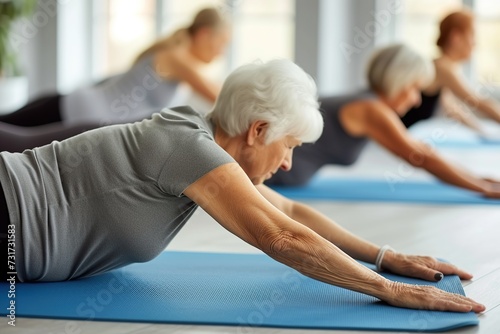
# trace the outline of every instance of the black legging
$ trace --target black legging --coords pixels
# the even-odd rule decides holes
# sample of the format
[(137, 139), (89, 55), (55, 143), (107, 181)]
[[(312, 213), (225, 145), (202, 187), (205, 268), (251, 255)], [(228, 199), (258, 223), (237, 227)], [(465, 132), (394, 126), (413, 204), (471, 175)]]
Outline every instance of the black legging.
[(88, 130), (97, 128), (103, 125), (96, 123), (85, 123), (68, 125), (61, 122), (33, 127), (25, 127), (7, 124), (5, 123), (0, 123), (0, 151), (17, 152), (21, 152), (25, 150), (49, 144), (55, 140), (60, 141), (84, 132)]
[(0, 116), (0, 122), (7, 123), (13, 125), (25, 127), (33, 127), (62, 121), (61, 112), (61, 95), (57, 94), (47, 95), (32, 101), (23, 107), (9, 114)]
[(30, 149), (48, 144), (55, 140), (60, 141), (94, 128), (102, 126), (101, 124), (89, 122), (85, 123), (68, 125), (63, 122), (61, 116), (61, 95), (55, 94), (49, 96), (45, 96), (29, 103), (22, 108), (10, 114), (0, 116), (0, 151), (17, 152), (21, 152), (26, 149)]
[(0, 266), (0, 279), (3, 283), (7, 278), (7, 272), (11, 271), (8, 266), (8, 230), (8, 226), (10, 223), (10, 219), (5, 197), (1, 184), (0, 185), (0, 261), (2, 262)]

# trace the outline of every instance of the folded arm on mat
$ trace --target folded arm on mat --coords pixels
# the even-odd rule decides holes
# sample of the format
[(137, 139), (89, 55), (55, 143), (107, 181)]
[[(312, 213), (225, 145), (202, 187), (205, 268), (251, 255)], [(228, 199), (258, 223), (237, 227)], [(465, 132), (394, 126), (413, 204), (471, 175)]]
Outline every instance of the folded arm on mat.
[[(313, 224), (313, 220), (321, 217), (311, 211), (305, 212), (300, 209), (296, 212), (293, 204), (274, 199), (276, 207), (260, 193), (250, 181), (242, 169), (237, 164), (226, 164), (205, 175), (186, 189), (184, 194), (192, 199), (225, 228), (248, 243), (261, 250), (274, 259), (310, 277), (327, 283), (374, 296), (396, 306), (425, 309), (445, 310), (464, 312), (472, 311), (480, 312), (484, 310), (483, 306), (463, 296), (448, 293), (432, 287), (420, 287), (392, 282), (361, 265), (324, 237), (317, 233), (327, 234), (326, 216), (322, 222)], [(205, 191), (221, 180), (229, 180), (216, 191)], [(280, 207), (290, 214), (303, 220), (302, 224), (294, 220), (283, 212), (276, 208)], [(264, 190), (266, 196), (273, 200), (271, 193)], [(345, 233), (342, 237), (352, 241)], [(334, 222), (327, 222), (334, 228)], [(371, 244), (365, 247), (372, 249)], [(341, 228), (337, 231), (342, 234)], [(311, 227), (319, 231), (314, 231)]]

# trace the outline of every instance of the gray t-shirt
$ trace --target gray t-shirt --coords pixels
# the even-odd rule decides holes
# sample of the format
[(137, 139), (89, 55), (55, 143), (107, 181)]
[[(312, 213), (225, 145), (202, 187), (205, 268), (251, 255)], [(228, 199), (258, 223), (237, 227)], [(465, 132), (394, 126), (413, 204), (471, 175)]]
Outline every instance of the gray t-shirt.
[(132, 263), (148, 261), (160, 254), (193, 213), (197, 206), (192, 200), (184, 196), (183, 192), (188, 186), (207, 173), (220, 166), (235, 160), (214, 142), (213, 125), (189, 107), (180, 107), (154, 114), (151, 119), (132, 124), (116, 125), (90, 131), (69, 139), (20, 153), (10, 153), (4, 152), (0, 154), (0, 181), (4, 189), (9, 210), (11, 222), (16, 227), (16, 259), (18, 276), (21, 281), (51, 281), (64, 280), (93, 275)]
[(126, 72), (109, 78), (98, 84), (78, 89), (71, 93), (62, 97), (61, 104), (61, 111), (63, 120), (68, 123), (97, 122), (104, 124), (118, 124), (137, 121), (148, 118), (155, 112), (161, 109), (180, 105), (176, 103), (181, 99), (179, 86), (179, 82), (161, 78), (154, 70), (152, 55), (143, 58)]

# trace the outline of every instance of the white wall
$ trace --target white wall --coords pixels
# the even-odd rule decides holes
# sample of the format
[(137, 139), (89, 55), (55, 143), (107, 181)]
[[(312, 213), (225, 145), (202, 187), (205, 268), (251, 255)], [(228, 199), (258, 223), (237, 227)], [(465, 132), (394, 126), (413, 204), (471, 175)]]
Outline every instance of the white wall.
[(318, 85), (321, 93), (327, 95), (333, 93), (341, 93), (352, 88), (355, 84), (351, 72), (353, 65), (351, 57), (347, 58), (340, 50), (340, 44), (350, 35), (348, 27), (352, 24), (352, 18), (350, 14), (352, 5), (351, 0), (340, 0), (332, 1), (324, 0), (320, 2), (319, 23), (319, 31), (317, 32), (320, 42), (320, 47), (318, 51), (319, 60), (317, 65), (318, 67)]
[(297, 20), (296, 61), (317, 80), (320, 93), (324, 95), (343, 93), (365, 87), (365, 81), (364, 76), (366, 65), (375, 46), (383, 42), (388, 42), (392, 39), (396, 18), (395, 11), (401, 4), (401, 0), (381, 0), (377, 1), (357, 0), (296, 0)]
[(14, 33), (16, 39), (19, 43), (21, 61), (24, 72), (29, 81), (29, 93), (30, 97), (34, 97), (43, 93), (54, 92), (57, 88), (57, 65), (58, 59), (56, 50), (58, 30), (56, 15), (57, 9), (57, 5), (56, 1), (40, 0), (38, 7), (32, 17), (28, 18), (24, 18), (17, 22), (16, 29)]
[[(377, 1), (359, 0), (296, 0), (296, 39), (295, 48), (296, 62), (315, 78), (322, 95), (345, 93), (364, 86), (364, 72), (367, 61), (377, 41), (390, 41), (395, 18), (390, 15), (386, 25), (379, 15), (402, 0), (378, 0), (378, 7), (374, 6)], [(44, 92), (58, 90), (63, 93), (69, 92), (75, 88), (91, 82), (92, 78), (91, 68), (92, 0), (40, 0), (36, 23), (45, 23), (35, 25), (36, 32), (23, 47), (25, 67), (30, 80), (30, 95), (34, 96)], [(375, 23), (382, 27), (374, 34), (370, 32)], [(44, 17), (48, 17), (47, 22), (42, 22)]]
[(67, 0), (58, 6), (58, 19), (57, 23), (60, 28), (57, 37), (57, 57), (59, 61), (57, 65), (57, 87), (59, 91), (64, 94), (91, 82), (91, 40), (92, 29), (91, 24), (91, 7), (92, 1), (86, 0)]
[(91, 1), (85, 0), (39, 0), (38, 7), (32, 17), (21, 19), (17, 24), (14, 34), (19, 48), (22, 67), (29, 81), (29, 94), (31, 99), (43, 94), (57, 92), (66, 93), (78, 87), (91, 81), (89, 49), (91, 45), (90, 37), (91, 29), (90, 11), (91, 7)]
[(296, 0), (296, 24), (295, 33), (296, 37), (295, 46), (295, 61), (300, 66), (316, 80), (318, 80), (319, 53), (317, 51), (319, 47), (319, 38), (318, 33), (321, 22), (319, 21), (320, 5), (321, 0)]

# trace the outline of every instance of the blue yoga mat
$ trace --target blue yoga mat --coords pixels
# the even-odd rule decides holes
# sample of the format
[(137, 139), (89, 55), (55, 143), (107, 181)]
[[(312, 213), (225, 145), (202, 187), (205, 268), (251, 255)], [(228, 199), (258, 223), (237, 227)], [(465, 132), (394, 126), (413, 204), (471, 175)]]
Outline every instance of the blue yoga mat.
[(409, 181), (395, 182), (382, 180), (362, 179), (340, 179), (331, 177), (317, 176), (310, 183), (305, 186), (297, 187), (272, 187), (278, 192), (287, 197), (297, 199), (364, 201), (399, 202), (442, 204), (473, 204), (500, 205), (500, 200), (484, 198), (481, 194), (445, 184), (432, 181), (428, 182), (422, 181)]
[[(459, 327), (478, 324), (478, 317), (473, 313), (434, 312), (414, 310), (392, 307), (372, 297), (329, 285), (306, 277), (264, 255), (175, 252), (164, 252), (154, 260), (143, 264), (136, 264), (105, 274), (82, 280), (55, 283), (18, 283), (16, 287), (16, 316), (54, 318), (166, 323), (297, 328), (426, 331), (447, 330)], [(448, 276), (439, 283), (433, 283), (384, 274), (388, 278), (408, 283), (434, 285), (444, 290), (464, 294), (460, 281), (456, 276)], [(7, 294), (2, 292), (0, 312), (6, 313)], [(7, 291), (8, 286), (4, 282), (0, 286), (1, 291)]]
[(430, 142), (429, 145), (433, 146), (445, 148), (458, 148), (481, 149), (485, 149), (500, 150), (500, 141), (494, 139), (490, 139), (478, 136), (476, 138), (470, 139), (461, 138), (449, 139), (441, 141)]

